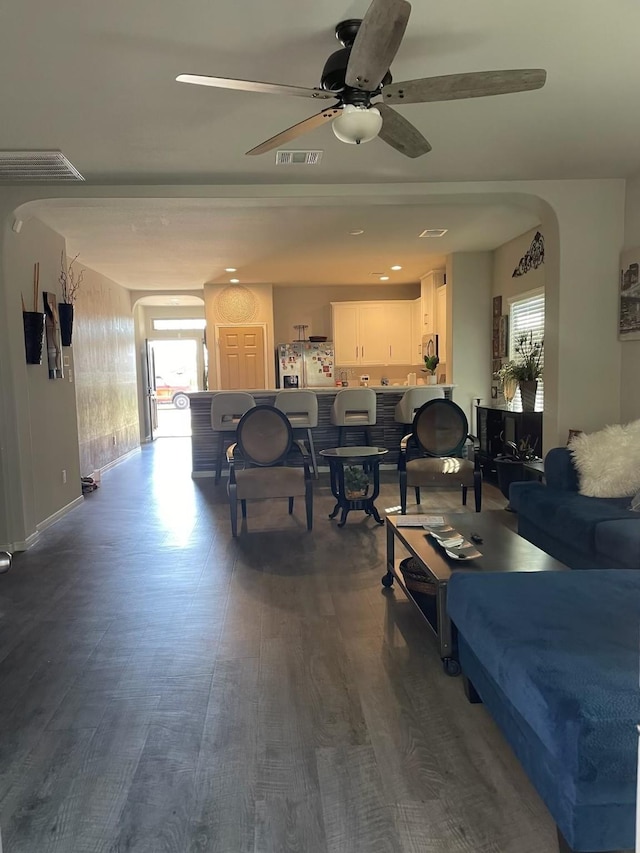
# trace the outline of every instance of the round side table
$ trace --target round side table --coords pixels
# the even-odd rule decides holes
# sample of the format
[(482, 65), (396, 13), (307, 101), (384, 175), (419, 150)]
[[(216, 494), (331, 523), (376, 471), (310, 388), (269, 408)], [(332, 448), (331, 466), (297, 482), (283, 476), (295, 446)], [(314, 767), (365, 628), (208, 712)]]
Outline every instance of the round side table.
[[(388, 449), (368, 446), (356, 446), (352, 447), (337, 447), (320, 451), (320, 455), (328, 460), (330, 471), (331, 491), (337, 503), (328, 518), (333, 519), (341, 510), (341, 515), (338, 526), (343, 528), (350, 510), (361, 510), (374, 518), (379, 525), (384, 523), (373, 503), (379, 494), (379, 466), (381, 458), (388, 453)], [(362, 470), (368, 479), (368, 483), (359, 490), (353, 492), (345, 481), (345, 468)], [(347, 471), (347, 482), (350, 477)]]

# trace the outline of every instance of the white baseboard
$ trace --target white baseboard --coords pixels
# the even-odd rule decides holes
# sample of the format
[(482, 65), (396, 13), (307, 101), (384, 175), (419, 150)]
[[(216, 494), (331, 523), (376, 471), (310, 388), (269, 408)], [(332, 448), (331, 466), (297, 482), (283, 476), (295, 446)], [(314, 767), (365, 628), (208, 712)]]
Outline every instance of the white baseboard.
[(85, 498), (81, 495), (41, 522), (37, 524), (37, 532), (40, 533), (58, 521), (62, 517), (82, 503)]
[(24, 540), (20, 540), (5, 544), (3, 543), (0, 544), (0, 550), (5, 550), (12, 553), (29, 550), (28, 549), (39, 540), (39, 532), (36, 531)]
[(101, 474), (115, 467), (135, 454), (141, 452), (141, 446), (137, 446), (131, 450), (115, 459), (103, 466), (99, 469)]

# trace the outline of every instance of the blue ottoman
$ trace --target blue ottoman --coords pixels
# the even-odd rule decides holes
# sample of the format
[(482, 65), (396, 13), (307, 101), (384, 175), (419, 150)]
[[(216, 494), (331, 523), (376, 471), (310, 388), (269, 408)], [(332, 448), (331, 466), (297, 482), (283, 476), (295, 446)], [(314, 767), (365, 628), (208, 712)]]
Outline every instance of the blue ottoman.
[(638, 742), (636, 726), (640, 723), (639, 663), (640, 615), (640, 570), (592, 570), (568, 572), (493, 574), (454, 573), (448, 585), (448, 612), (458, 631), (458, 651), (462, 669), (495, 720), (557, 823), (563, 848), (578, 851), (608, 851), (634, 847)]

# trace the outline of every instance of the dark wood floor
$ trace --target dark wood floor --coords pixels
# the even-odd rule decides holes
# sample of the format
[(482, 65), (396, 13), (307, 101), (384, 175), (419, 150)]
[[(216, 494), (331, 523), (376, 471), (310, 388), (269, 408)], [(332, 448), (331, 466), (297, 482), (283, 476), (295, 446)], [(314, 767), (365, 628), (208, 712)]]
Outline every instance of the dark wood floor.
[[(383, 594), (384, 529), (355, 512), (341, 531), (325, 517), (333, 504), (325, 479), (317, 487), (314, 532), (306, 534), (302, 504), (290, 518), (284, 502), (249, 505), (249, 533), (232, 541), (224, 484), (191, 480), (189, 439), (164, 439), (103, 475), (102, 487), (47, 532), (28, 553), (17, 555), (11, 573), (0, 577), (0, 821), (6, 853), (143, 853), (356, 853), (557, 853), (554, 824), (483, 707), (467, 704), (460, 681), (443, 675), (433, 639), (400, 591)], [(398, 504), (396, 476), (389, 472), (378, 505), (381, 509)], [(428, 509), (458, 508), (458, 495), (440, 494)], [(485, 487), (485, 508), (501, 509), (506, 503), (495, 489)]]

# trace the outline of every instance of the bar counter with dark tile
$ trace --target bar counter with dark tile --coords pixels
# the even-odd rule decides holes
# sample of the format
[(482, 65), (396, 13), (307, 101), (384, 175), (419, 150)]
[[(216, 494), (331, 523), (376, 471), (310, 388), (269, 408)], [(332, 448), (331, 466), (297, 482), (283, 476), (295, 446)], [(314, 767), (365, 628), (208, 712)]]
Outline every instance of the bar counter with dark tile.
[[(215, 473), (218, 444), (217, 437), (211, 428), (210, 409), (214, 391), (190, 393), (192, 440), (192, 477), (212, 477)], [(388, 449), (389, 453), (385, 457), (385, 466), (396, 466), (400, 442), (406, 429), (394, 420), (395, 407), (407, 390), (407, 386), (370, 386), (375, 391), (377, 399), (377, 423), (370, 428), (373, 444)], [(336, 394), (341, 388), (315, 388), (303, 389), (314, 391), (318, 398), (318, 426), (312, 431), (316, 452), (336, 446), (338, 441), (338, 428), (330, 423), (330, 411)], [(249, 390), (258, 405), (263, 404), (273, 405), (278, 390), (274, 389)], [(345, 429), (344, 444), (349, 445), (363, 445), (364, 438), (362, 429)], [(447, 397), (451, 397), (453, 385), (440, 385)]]

